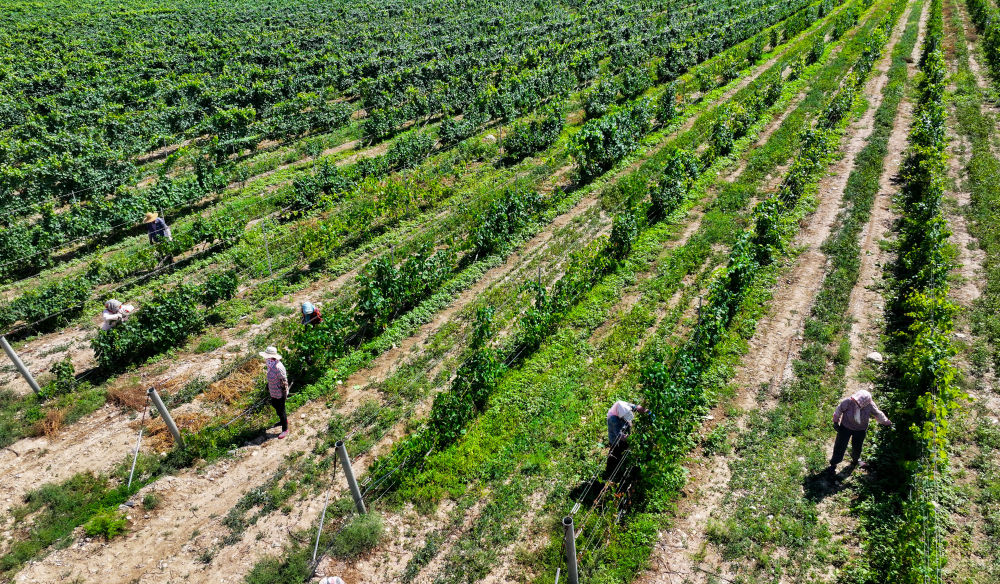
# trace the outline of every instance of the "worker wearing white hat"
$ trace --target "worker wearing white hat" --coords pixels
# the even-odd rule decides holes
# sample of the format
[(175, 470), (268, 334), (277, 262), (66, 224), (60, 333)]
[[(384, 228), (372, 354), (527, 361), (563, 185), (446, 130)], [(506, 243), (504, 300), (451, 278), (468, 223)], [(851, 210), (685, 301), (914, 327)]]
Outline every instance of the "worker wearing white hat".
[(289, 386), (286, 369), (281, 362), (282, 357), (274, 346), (268, 346), (265, 351), (258, 354), (265, 359), (267, 369), (267, 384), (271, 402), (280, 420), (282, 431), (277, 438), (281, 439), (287, 437), (289, 430), (285, 405), (285, 401), (288, 396)]

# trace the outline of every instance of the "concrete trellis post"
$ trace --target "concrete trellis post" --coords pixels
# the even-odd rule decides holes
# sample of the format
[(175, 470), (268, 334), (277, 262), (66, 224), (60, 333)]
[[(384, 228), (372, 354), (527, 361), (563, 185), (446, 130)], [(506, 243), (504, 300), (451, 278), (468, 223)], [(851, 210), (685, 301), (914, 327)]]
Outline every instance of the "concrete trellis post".
[(164, 420), (167, 427), (173, 436), (176, 443), (182, 447), (184, 446), (183, 439), (169, 412), (156, 391), (155, 387), (150, 387), (147, 392), (154, 405)]
[(359, 514), (365, 514), (366, 510), (364, 502), (353, 472), (350, 459), (343, 441), (337, 441), (335, 447), (344, 471), (351, 493)]
[(27, 382), (36, 395), (40, 395), (40, 387), (30, 372), (10, 345), (4, 336), (0, 335), (0, 343), (4, 351)]
[(576, 545), (576, 538), (573, 517), (569, 515), (564, 517), (562, 521), (565, 532), (565, 554), (567, 565), (567, 578), (570, 584), (579, 584)]

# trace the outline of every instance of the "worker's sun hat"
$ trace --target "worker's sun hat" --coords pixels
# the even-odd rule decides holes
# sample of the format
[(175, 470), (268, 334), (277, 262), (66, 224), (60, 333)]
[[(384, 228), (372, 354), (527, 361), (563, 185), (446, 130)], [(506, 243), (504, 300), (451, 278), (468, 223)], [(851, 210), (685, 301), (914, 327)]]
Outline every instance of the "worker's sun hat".
[(340, 577), (332, 576), (334, 577), (326, 577), (320, 580), (320, 584), (346, 584)]
[(147, 212), (145, 215), (143, 222), (145, 224), (150, 223), (157, 219), (158, 218), (158, 214), (154, 212)]
[(115, 299), (109, 299), (105, 304), (105, 308), (112, 310), (117, 310), (121, 308), (122, 304), (121, 302)]
[(303, 302), (301, 306), (302, 313), (307, 315), (315, 313), (315, 308), (313, 304), (309, 302)]
[(268, 346), (265, 351), (259, 353), (260, 356), (266, 359), (272, 359), (281, 360), (282, 358), (278, 353), (276, 347), (272, 346)]

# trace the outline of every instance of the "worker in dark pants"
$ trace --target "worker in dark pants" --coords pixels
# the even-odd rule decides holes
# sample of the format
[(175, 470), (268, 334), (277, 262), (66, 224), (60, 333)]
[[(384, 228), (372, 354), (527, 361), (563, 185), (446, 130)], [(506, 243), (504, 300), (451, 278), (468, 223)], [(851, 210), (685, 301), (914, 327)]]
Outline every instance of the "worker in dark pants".
[(879, 423), (884, 426), (892, 426), (892, 424), (881, 410), (874, 404), (871, 393), (866, 390), (859, 390), (849, 397), (843, 399), (836, 408), (833, 415), (833, 422), (837, 435), (835, 440), (833, 452), (827, 472), (832, 477), (836, 477), (836, 467), (843, 459), (849, 440), (852, 447), (852, 457), (851, 466), (859, 466), (864, 469), (867, 465), (861, 458), (862, 448), (871, 417), (874, 416)]
[(647, 409), (639, 405), (620, 400), (615, 402), (607, 412), (608, 442), (610, 448), (605, 477), (610, 479), (612, 474), (614, 474), (619, 462), (627, 449), (627, 437), (632, 427), (636, 413), (648, 413)]
[(267, 384), (271, 402), (278, 416), (283, 431), (278, 435), (279, 440), (287, 437), (289, 430), (285, 404), (289, 391), (289, 386), (286, 369), (281, 362), (281, 357), (278, 353), (276, 347), (271, 346), (259, 354), (265, 360), (267, 368)]

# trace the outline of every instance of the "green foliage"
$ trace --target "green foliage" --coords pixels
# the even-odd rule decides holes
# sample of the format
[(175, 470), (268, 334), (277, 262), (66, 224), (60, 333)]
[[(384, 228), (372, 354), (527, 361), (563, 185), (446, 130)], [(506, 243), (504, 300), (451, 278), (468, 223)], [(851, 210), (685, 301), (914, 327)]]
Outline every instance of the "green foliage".
[(619, 90), (619, 88), (613, 80), (602, 80), (595, 85), (589, 92), (584, 95), (584, 102), (583, 104), (585, 115), (588, 119), (592, 119), (599, 118), (609, 112), (610, 108), (615, 104)]
[(540, 117), (524, 122), (519, 122), (512, 127), (505, 138), (503, 144), (503, 161), (509, 164), (520, 160), (525, 157), (541, 151), (550, 146), (557, 139), (563, 128), (564, 122), (563, 114), (558, 106), (554, 105), (546, 108), (540, 113)]
[(256, 563), (245, 579), (245, 584), (287, 584), (293, 582), (305, 582), (312, 576), (313, 568), (311, 562), (311, 556), (312, 550), (303, 545), (291, 549), (282, 558), (270, 557)]
[(358, 515), (348, 520), (346, 524), (334, 535), (330, 544), (330, 554), (334, 557), (341, 559), (354, 559), (375, 548), (382, 536), (384, 529), (382, 520), (379, 514), (373, 512), (362, 515)]
[(658, 219), (667, 216), (679, 207), (684, 201), (692, 182), (699, 174), (699, 165), (696, 157), (688, 151), (677, 149), (668, 151), (658, 182), (650, 191), (653, 215)]
[(61, 279), (37, 288), (29, 289), (9, 303), (0, 303), (0, 326), (9, 326), (19, 322), (30, 324), (40, 321), (36, 328), (46, 331), (58, 322), (51, 316), (58, 314), (65, 320), (79, 314), (92, 292), (93, 284), (90, 278), (85, 275), (77, 277)]
[(42, 389), (43, 397), (48, 398), (59, 395), (72, 393), (77, 388), (77, 381), (75, 375), (75, 368), (68, 355), (65, 359), (55, 362), (50, 369), (50, 373), (54, 374), (54, 379), (45, 385)]
[(532, 190), (509, 188), (499, 197), (493, 201), (480, 217), (470, 236), (475, 252), (480, 257), (499, 251), (505, 243), (524, 228), (531, 219), (541, 210), (543, 203), (538, 193)]
[(287, 218), (291, 218), (299, 216), (305, 211), (314, 207), (320, 200), (321, 195), (336, 195), (354, 188), (355, 182), (348, 177), (334, 164), (324, 158), (314, 169), (314, 173), (301, 175), (293, 181), (293, 187), (291, 195), (285, 206), (291, 208)]
[(359, 290), (355, 321), (361, 331), (366, 335), (376, 334), (384, 330), (397, 315), (408, 310), (434, 290), (451, 274), (455, 266), (453, 250), (432, 251), (430, 245), (425, 245), (397, 267), (391, 255), (380, 256), (369, 263), (358, 277)]
[(656, 117), (659, 124), (664, 125), (670, 122), (678, 114), (677, 103), (677, 89), (675, 83), (669, 83), (656, 101)]
[(467, 111), (460, 120), (456, 118), (449, 117), (442, 122), (439, 132), (440, 139), (446, 144), (454, 144), (462, 141), (474, 135), (478, 130), (482, 126), (487, 122), (488, 118), (485, 114), (473, 111)]
[(92, 342), (99, 365), (105, 370), (114, 371), (178, 345), (191, 334), (201, 331), (205, 323), (203, 311), (199, 306), (203, 293), (200, 288), (189, 285), (181, 285), (174, 289), (158, 294), (138, 309), (128, 320), (109, 330), (101, 330)]
[(199, 341), (195, 349), (195, 353), (207, 353), (215, 350), (227, 344), (224, 340), (217, 336), (207, 336)]
[(608, 252), (611, 257), (618, 261), (622, 260), (631, 252), (633, 244), (637, 238), (639, 233), (639, 225), (635, 213), (631, 210), (625, 210), (614, 217), (612, 229), (608, 243)]
[(96, 513), (83, 525), (84, 531), (89, 537), (102, 537), (108, 540), (112, 539), (119, 535), (125, 533), (128, 522), (124, 513), (116, 508), (105, 508)]
[(238, 276), (236, 270), (229, 270), (222, 272), (211, 273), (201, 287), (201, 303), (210, 308), (222, 300), (228, 300), (234, 297), (237, 291), (239, 282)]
[(652, 82), (648, 68), (643, 65), (634, 65), (626, 68), (621, 74), (621, 90), (626, 99), (631, 99), (636, 97), (647, 90), (651, 86)]
[[(25, 563), (50, 546), (59, 543), (66, 544), (70, 543), (73, 531), (97, 514), (109, 509), (114, 510), (127, 499), (128, 495), (124, 488), (110, 489), (107, 477), (87, 472), (77, 474), (62, 482), (46, 484), (29, 492), (24, 499), (24, 504), (11, 510), (16, 522), (23, 523), (23, 535), (12, 540), (4, 555), (0, 559), (0, 575), (11, 577)], [(116, 532), (124, 526), (108, 517), (109, 532)]]
[(356, 326), (351, 316), (339, 310), (324, 311), (322, 323), (316, 325), (299, 327), (292, 336), (288, 366), (289, 372), (302, 382), (317, 379), (321, 373), (330, 369), (336, 360), (346, 354), (357, 332)]
[(638, 147), (640, 139), (649, 130), (652, 116), (652, 104), (647, 100), (642, 100), (628, 106), (614, 110), (601, 118), (587, 122), (572, 139), (571, 149), (579, 165), (583, 178), (593, 178), (607, 171), (617, 162), (634, 151)]
[(142, 506), (144, 510), (154, 510), (160, 507), (162, 503), (162, 499), (160, 495), (155, 492), (149, 492), (143, 496), (142, 502)]
[(354, 171), (358, 177), (379, 177), (394, 171), (415, 167), (428, 156), (435, 146), (435, 139), (428, 133), (417, 130), (412, 130), (400, 135), (384, 155), (363, 159), (355, 164)]
[(427, 430), (435, 437), (434, 444), (437, 447), (447, 446), (457, 440), (464, 432), (465, 427), (476, 414), (484, 409), (488, 399), (495, 389), (498, 378), (503, 372), (505, 367), (496, 350), (487, 346), (493, 335), (492, 324), (494, 312), (490, 307), (478, 310), (474, 326), (471, 348), (472, 354), (459, 368), (452, 383), (451, 390), (436, 397), (432, 405)]
[(816, 63), (821, 59), (825, 49), (825, 41), (821, 38), (817, 38), (806, 54), (805, 59), (805, 65), (807, 66)]
[(763, 54), (766, 41), (766, 37), (762, 34), (757, 36), (747, 49), (746, 58), (747, 64), (754, 65), (760, 60)]
[(743, 136), (749, 127), (752, 113), (740, 104), (727, 103), (719, 107), (719, 112), (712, 125), (710, 141), (713, 153), (717, 156), (726, 156), (732, 151), (736, 140)]

